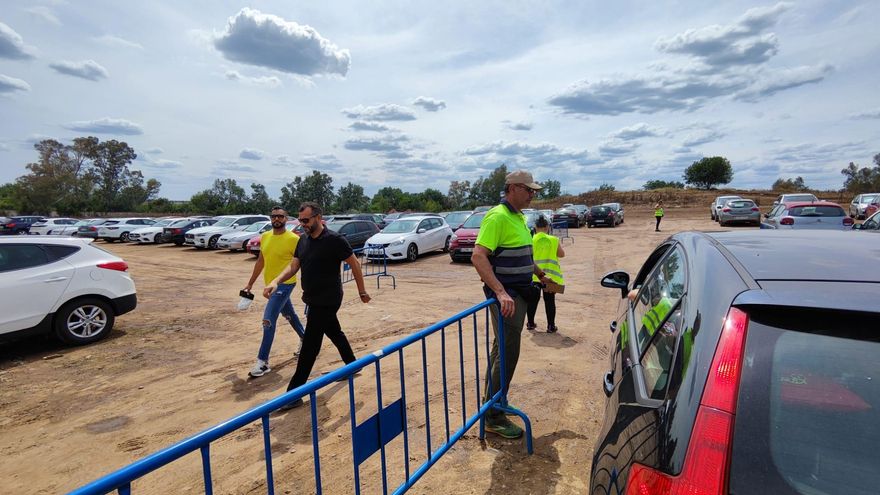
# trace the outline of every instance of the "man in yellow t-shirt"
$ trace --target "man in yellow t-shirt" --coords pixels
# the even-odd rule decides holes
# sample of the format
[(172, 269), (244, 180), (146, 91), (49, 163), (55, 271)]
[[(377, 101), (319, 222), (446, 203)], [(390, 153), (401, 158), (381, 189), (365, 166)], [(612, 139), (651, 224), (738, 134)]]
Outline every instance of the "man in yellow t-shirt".
[[(300, 236), (286, 229), (287, 213), (283, 208), (275, 206), (270, 214), (272, 230), (264, 232), (261, 236), (260, 253), (245, 290), (249, 292), (261, 271), (264, 275), (264, 283), (268, 285), (290, 264)], [(293, 307), (290, 297), (296, 282), (296, 275), (278, 284), (278, 288), (270, 297), (265, 307), (262, 321), (263, 335), (256, 363), (249, 373), (249, 377), (259, 377), (270, 371), (268, 360), (275, 333), (277, 319), (279, 314), (284, 316), (300, 337), (300, 347), (304, 333), (304, 328)]]

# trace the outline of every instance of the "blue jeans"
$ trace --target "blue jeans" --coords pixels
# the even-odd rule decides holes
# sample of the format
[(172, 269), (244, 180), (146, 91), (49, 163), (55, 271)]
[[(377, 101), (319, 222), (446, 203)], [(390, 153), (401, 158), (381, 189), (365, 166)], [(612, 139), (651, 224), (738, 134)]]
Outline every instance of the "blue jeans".
[(265, 307), (263, 315), (263, 338), (258, 353), (258, 358), (267, 362), (274, 338), (277, 320), (279, 314), (283, 315), (288, 321), (301, 339), (304, 335), (304, 328), (296, 313), (290, 300), (290, 296), (296, 284), (279, 284), (277, 289), (270, 297)]

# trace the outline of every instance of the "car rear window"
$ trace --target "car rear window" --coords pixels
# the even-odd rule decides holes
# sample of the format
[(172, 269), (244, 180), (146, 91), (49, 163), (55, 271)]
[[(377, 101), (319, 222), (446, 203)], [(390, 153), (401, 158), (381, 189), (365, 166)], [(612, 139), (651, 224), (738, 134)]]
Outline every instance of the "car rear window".
[(790, 208), (788, 214), (789, 216), (812, 217), (841, 217), (845, 216), (845, 212), (841, 207), (835, 206), (816, 206), (811, 205), (807, 206), (798, 206)]
[(591, 208), (591, 212), (594, 213), (607, 213), (610, 209), (610, 207), (604, 206), (597, 206)]
[(754, 206), (756, 204), (752, 201), (748, 200), (730, 200), (726, 205), (732, 208), (749, 208)]
[(876, 329), (877, 314), (839, 311), (834, 313), (802, 310), (797, 311), (757, 313), (751, 312), (747, 336), (734, 430), (730, 483), (730, 494), (876, 494), (880, 485), (880, 336)]

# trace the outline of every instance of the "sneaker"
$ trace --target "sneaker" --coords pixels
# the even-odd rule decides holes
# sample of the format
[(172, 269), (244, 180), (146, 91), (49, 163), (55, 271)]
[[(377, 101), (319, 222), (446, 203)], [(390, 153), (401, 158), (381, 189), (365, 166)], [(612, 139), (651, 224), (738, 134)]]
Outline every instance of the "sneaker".
[(527, 330), (534, 330), (538, 327), (537, 326), (535, 323), (531, 323), (531, 322), (526, 325)]
[[(512, 411), (506, 411), (505, 410), (505, 415), (510, 416), (517, 416), (517, 415), (516, 412), (522, 412), (518, 409), (518, 408), (510, 404), (507, 404), (506, 408)], [(515, 412), (511, 412), (513, 411), (517, 411)]]
[(253, 368), (249, 371), (248, 375), (251, 377), (258, 377), (262, 376), (272, 370), (269, 366), (267, 361), (265, 361), (258, 359), (256, 363)]
[(300, 339), (298, 349), (295, 351), (294, 356), (294, 357), (298, 357), (300, 354), (302, 347), (303, 343), (303, 339), (301, 337)]
[(486, 431), (508, 439), (513, 439), (520, 438), (523, 434), (523, 429), (517, 426), (505, 418), (504, 420), (497, 423), (485, 423), (485, 429)]
[(548, 326), (547, 331), (547, 333), (555, 333), (558, 331), (558, 327), (554, 325), (550, 326)]
[(281, 411), (287, 411), (300, 407), (304, 405), (304, 402), (302, 398), (301, 398), (290, 403), (289, 403), (282, 406), (277, 410)]

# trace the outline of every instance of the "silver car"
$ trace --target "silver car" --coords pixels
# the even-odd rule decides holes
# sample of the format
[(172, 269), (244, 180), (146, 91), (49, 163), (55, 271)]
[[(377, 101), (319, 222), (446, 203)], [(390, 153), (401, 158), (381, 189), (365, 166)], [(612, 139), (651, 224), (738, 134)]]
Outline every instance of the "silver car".
[(712, 220), (717, 221), (718, 219), (718, 213), (722, 208), (725, 202), (732, 199), (741, 199), (741, 197), (736, 195), (730, 195), (726, 196), (722, 196), (716, 197), (714, 201), (710, 204), (710, 214)]
[(771, 212), (766, 215), (760, 225), (760, 229), (812, 229), (835, 230), (851, 230), (854, 223), (853, 219), (849, 217), (841, 206), (831, 202), (819, 201), (815, 202), (799, 202), (783, 203), (775, 206)]
[(869, 193), (867, 194), (861, 194), (856, 196), (852, 201), (849, 208), (849, 214), (851, 218), (864, 219), (866, 208), (873, 202), (880, 200), (880, 193)]
[(718, 213), (718, 221), (721, 226), (736, 223), (744, 223), (759, 226), (761, 222), (761, 218), (760, 209), (753, 200), (747, 199), (735, 199), (727, 201)]
[(249, 240), (256, 236), (258, 236), (272, 228), (270, 221), (261, 221), (250, 225), (241, 231), (231, 232), (220, 237), (217, 243), (217, 248), (222, 249), (227, 249), (234, 252), (240, 250), (247, 252), (247, 245)]

